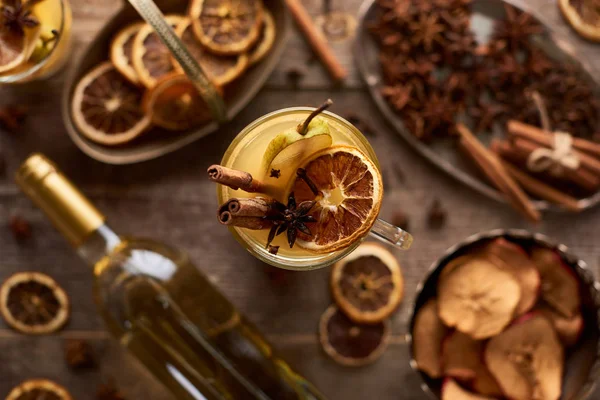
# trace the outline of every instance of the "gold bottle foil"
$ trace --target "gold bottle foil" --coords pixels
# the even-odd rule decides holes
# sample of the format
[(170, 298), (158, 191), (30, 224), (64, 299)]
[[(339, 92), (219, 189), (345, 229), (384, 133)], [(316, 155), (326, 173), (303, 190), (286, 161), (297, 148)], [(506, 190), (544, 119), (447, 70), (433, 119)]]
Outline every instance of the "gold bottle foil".
[(21, 189), (39, 208), (43, 210), (54, 225), (69, 241), (73, 246), (78, 247), (87, 239), (89, 235), (104, 224), (105, 218), (59, 170), (51, 161), (41, 154), (33, 154), (22, 164), (17, 173), (15, 179)]

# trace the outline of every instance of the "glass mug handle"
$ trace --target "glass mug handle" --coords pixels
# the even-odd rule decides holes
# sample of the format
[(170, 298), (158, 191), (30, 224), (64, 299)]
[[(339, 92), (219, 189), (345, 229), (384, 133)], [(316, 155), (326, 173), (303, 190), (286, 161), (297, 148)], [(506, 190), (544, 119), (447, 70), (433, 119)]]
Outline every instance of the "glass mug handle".
[(370, 234), (380, 240), (386, 243), (401, 249), (406, 250), (410, 248), (413, 242), (413, 238), (411, 234), (398, 227), (378, 218), (375, 222), (371, 229)]
[(172, 55), (179, 63), (190, 80), (194, 83), (203, 99), (205, 100), (215, 120), (219, 122), (225, 122), (227, 119), (226, 109), (224, 101), (214, 85), (210, 81), (202, 68), (189, 52), (188, 50), (167, 22), (164, 16), (153, 0), (128, 0), (133, 7), (154, 30), (161, 40), (170, 51)]

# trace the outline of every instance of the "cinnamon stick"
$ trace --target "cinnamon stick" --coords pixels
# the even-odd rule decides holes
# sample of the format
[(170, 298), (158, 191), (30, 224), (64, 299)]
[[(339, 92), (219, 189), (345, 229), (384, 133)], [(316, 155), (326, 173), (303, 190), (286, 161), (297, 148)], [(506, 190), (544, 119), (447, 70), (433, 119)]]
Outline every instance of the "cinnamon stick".
[(217, 214), (218, 219), (221, 224), (228, 226), (233, 226), (255, 230), (268, 229), (273, 226), (273, 222), (265, 218), (268, 214), (272, 201), (261, 198), (245, 198), (239, 199), (235, 198), (228, 201), (219, 207)]
[(236, 170), (218, 165), (211, 165), (207, 171), (209, 179), (214, 182), (227, 186), (235, 190), (241, 189), (242, 190), (251, 193), (257, 193), (270, 194), (272, 191), (270, 187), (262, 182), (253, 178), (251, 174), (243, 171)]
[(581, 211), (577, 199), (544, 183), (521, 171), (507, 161), (501, 160), (502, 164), (509, 174), (528, 192), (540, 198), (562, 206), (567, 209), (576, 212)]
[(302, 32), (312, 48), (327, 69), (332, 78), (337, 82), (344, 80), (347, 76), (348, 72), (341, 64), (338, 60), (321, 32), (316, 27), (307, 11), (299, 0), (286, 0), (287, 5), (299, 28)]
[(461, 137), (460, 144), (466, 152), (480, 168), (492, 183), (495, 186), (503, 193), (511, 205), (528, 219), (533, 222), (538, 222), (541, 218), (539, 211), (535, 208), (528, 197), (514, 180), (507, 172), (502, 165), (499, 159), (492, 153), (462, 124), (457, 124), (457, 129)]
[[(518, 138), (514, 138), (512, 142), (494, 140), (490, 146), (491, 150), (502, 158), (525, 169), (527, 164), (528, 157), (538, 146), (528, 141)], [(600, 178), (589, 171), (581, 167), (573, 172), (573, 170), (565, 169), (562, 177), (556, 177), (548, 175), (543, 179), (566, 185), (573, 185), (587, 193), (596, 191), (600, 186)]]
[[(517, 121), (512, 120), (508, 122), (508, 132), (511, 137), (520, 137), (529, 140), (546, 147), (553, 147), (553, 139), (551, 133), (530, 125)], [(579, 157), (582, 163), (588, 168), (598, 174), (600, 174), (600, 145), (580, 138), (573, 138), (573, 146), (577, 151), (575, 152)]]

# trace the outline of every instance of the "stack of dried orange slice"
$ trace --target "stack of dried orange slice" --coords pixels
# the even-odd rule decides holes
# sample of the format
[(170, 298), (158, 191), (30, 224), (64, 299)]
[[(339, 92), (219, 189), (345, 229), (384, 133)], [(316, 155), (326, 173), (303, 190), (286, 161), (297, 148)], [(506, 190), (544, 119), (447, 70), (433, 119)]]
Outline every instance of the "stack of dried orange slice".
[[(150, 25), (136, 21), (115, 34), (110, 49), (110, 61), (99, 65), (80, 78), (73, 95), (71, 109), (74, 122), (81, 134), (94, 142), (109, 146), (120, 145), (131, 142), (155, 127), (171, 131), (180, 131), (195, 128), (209, 122), (211, 118), (209, 108), (193, 85), (183, 73), (182, 69)], [(252, 65), (256, 64), (268, 54), (275, 41), (275, 24), (272, 16), (260, 0), (191, 0), (187, 15), (172, 14), (164, 17), (212, 82), (222, 93)]]

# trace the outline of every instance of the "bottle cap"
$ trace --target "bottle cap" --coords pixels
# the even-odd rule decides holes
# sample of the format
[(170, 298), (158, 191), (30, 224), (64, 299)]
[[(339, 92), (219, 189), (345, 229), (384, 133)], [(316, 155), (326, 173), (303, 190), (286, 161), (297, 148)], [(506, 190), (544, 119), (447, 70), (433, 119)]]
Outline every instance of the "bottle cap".
[(73, 246), (78, 247), (95, 231), (104, 224), (105, 218), (89, 201), (58, 169), (51, 161), (42, 154), (36, 153), (27, 158), (18, 170), (15, 178), (16, 182), (23, 192), (44, 212), (54, 225), (69, 241)]

